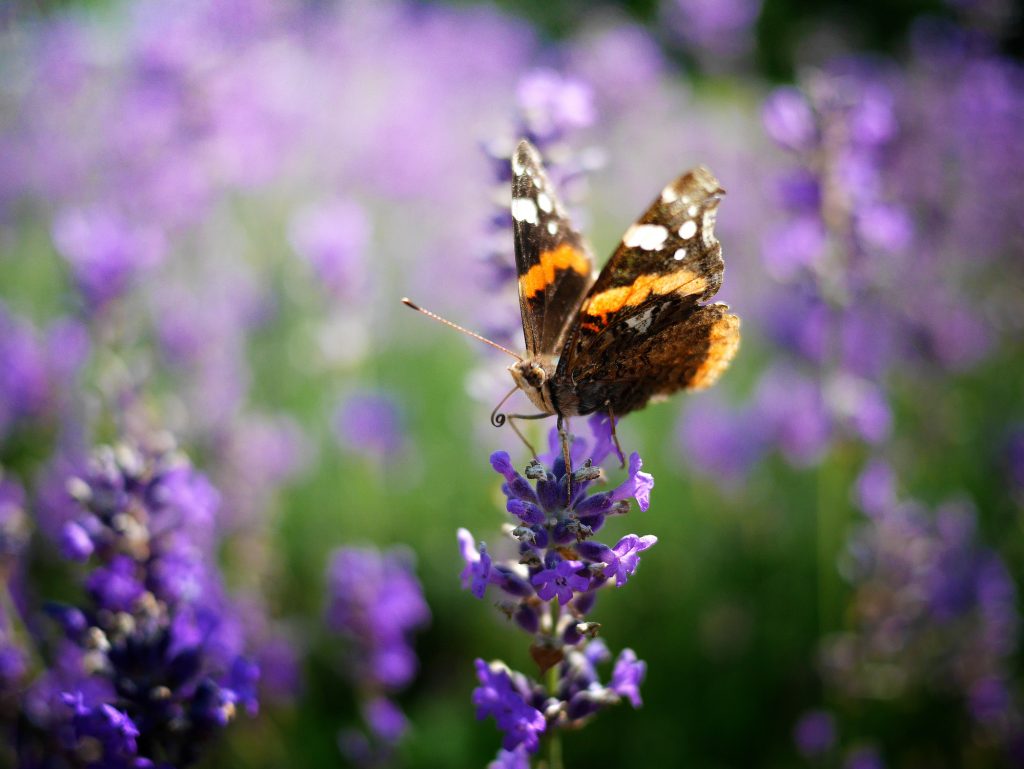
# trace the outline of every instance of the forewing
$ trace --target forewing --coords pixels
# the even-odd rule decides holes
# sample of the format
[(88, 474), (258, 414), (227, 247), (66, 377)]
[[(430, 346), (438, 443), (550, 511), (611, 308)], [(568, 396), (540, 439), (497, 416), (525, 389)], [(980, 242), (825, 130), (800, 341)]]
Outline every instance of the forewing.
[(578, 317), (565, 343), (559, 369), (568, 372), (593, 353), (589, 350), (610, 329), (659, 304), (662, 299), (674, 298), (693, 305), (715, 296), (721, 285), (724, 266), (720, 245), (713, 232), (718, 204), (724, 192), (715, 176), (706, 167), (699, 167), (684, 174), (666, 186), (640, 219), (627, 230), (621, 242), (582, 303)]
[(663, 398), (681, 389), (698, 390), (712, 385), (727, 367), (739, 348), (741, 319), (729, 313), (725, 304), (698, 305), (693, 299), (668, 296), (653, 299), (628, 321), (612, 324), (602, 336), (599, 348), (592, 349), (573, 372), (574, 387), (580, 413), (609, 410), (619, 416), (643, 407), (651, 399)]
[(527, 354), (559, 353), (570, 321), (574, 319), (586, 292), (593, 280), (592, 258), (584, 240), (574, 229), (546, 174), (537, 151), (527, 140), (519, 142), (511, 161), (513, 177), (511, 210), (514, 228), (516, 260), (520, 301)]

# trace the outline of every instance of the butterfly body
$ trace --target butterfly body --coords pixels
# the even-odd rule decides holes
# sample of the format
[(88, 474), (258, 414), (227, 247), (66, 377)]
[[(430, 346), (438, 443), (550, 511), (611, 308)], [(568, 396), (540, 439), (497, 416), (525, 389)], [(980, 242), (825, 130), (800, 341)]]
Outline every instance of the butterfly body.
[(605, 268), (595, 277), (589, 247), (572, 225), (544, 171), (537, 150), (524, 139), (512, 157), (512, 210), (520, 302), (527, 356), (509, 368), (514, 382), (542, 413), (566, 417), (603, 412), (619, 417), (682, 389), (700, 389), (713, 383), (730, 362), (739, 345), (739, 321), (723, 303), (706, 304), (721, 286), (724, 264), (714, 230), (716, 210), (724, 191), (707, 168), (695, 168), (669, 184), (639, 220), (629, 228)]

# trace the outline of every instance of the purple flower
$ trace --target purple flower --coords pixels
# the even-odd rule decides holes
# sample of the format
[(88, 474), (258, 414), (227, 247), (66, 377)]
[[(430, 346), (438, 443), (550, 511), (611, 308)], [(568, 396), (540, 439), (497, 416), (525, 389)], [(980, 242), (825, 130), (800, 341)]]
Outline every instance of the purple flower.
[(381, 553), (373, 548), (341, 548), (332, 556), (328, 572), (328, 593), (327, 620), (330, 628), (354, 642), (349, 666), (353, 675), (361, 685), (394, 689), (407, 685), (416, 671), (416, 659), (411, 647), (410, 637), (413, 631), (427, 622), (431, 616), (420, 586), (413, 572), (408, 555), (399, 549)]
[(844, 760), (843, 769), (885, 769), (885, 765), (879, 753), (875, 748), (869, 747), (860, 747), (849, 751)]
[(695, 50), (710, 64), (715, 64), (714, 59), (734, 59), (748, 52), (753, 47), (753, 30), (761, 9), (761, 0), (674, 0), (669, 5), (667, 15), (670, 26), (680, 37), (683, 42)]
[(517, 90), (517, 99), (526, 130), (527, 137), (542, 145), (547, 142), (560, 138), (566, 133), (591, 126), (596, 118), (591, 87), (584, 82), (548, 69), (539, 69), (531, 72), (520, 80)]
[(98, 308), (122, 294), (136, 275), (157, 265), (164, 257), (166, 246), (163, 234), (155, 227), (133, 223), (110, 209), (96, 208), (89, 210), (68, 210), (59, 215), (53, 226), (53, 238), (57, 249), (71, 266), (80, 290), (91, 308)]
[(9, 430), (21, 420), (35, 418), (43, 415), (51, 402), (52, 389), (46, 351), (35, 328), (27, 321), (8, 312), (4, 304), (0, 301), (0, 439), (4, 438)]
[(311, 266), (319, 283), (334, 297), (358, 299), (365, 286), (367, 278), (365, 254), (370, 238), (370, 226), (366, 212), (359, 204), (348, 200), (336, 200), (306, 208), (296, 214), (289, 228), (289, 239), (293, 249)]
[(181, 766), (199, 758), (205, 742), (214, 738), (233, 718), (239, 704), (255, 714), (258, 668), (243, 657), (245, 638), (239, 632), (236, 612), (221, 583), (214, 559), (217, 493), (164, 439), (162, 449), (141, 449), (129, 443), (97, 449), (86, 471), (63, 482), (71, 497), (70, 516), (60, 537), (64, 555), (75, 561), (89, 598), (80, 606), (47, 605), (47, 613), (65, 637), (54, 650), (49, 669), (36, 681), (21, 703), (36, 728), (22, 740), (26, 757), (44, 751), (55, 756), (99, 752), (87, 766), (145, 767), (171, 756)]
[(530, 769), (530, 752), (523, 746), (521, 745), (511, 752), (503, 749), (499, 750), (497, 758), (493, 761), (489, 763), (487, 769)]
[(386, 742), (397, 743), (405, 733), (408, 727), (408, 721), (396, 704), (384, 697), (377, 697), (364, 703), (363, 708), (364, 719), (372, 733), (378, 738)]
[(825, 754), (835, 745), (837, 737), (835, 719), (833, 715), (826, 711), (811, 711), (800, 717), (794, 729), (794, 741), (799, 752), (806, 758), (814, 758)]
[(799, 89), (792, 87), (781, 87), (772, 92), (765, 102), (762, 115), (765, 128), (769, 136), (780, 145), (795, 151), (806, 151), (818, 142), (818, 130), (817, 121), (811, 106), (804, 94)]
[[(1017, 717), (1017, 702), (1003, 695), (1002, 682), (1008, 680), (1019, 634), (1020, 619), (1016, 604), (1016, 587), (1000, 555), (981, 545), (974, 510), (967, 504), (946, 504), (931, 512), (914, 500), (898, 501), (892, 470), (877, 461), (866, 468), (858, 482), (860, 505), (869, 516), (850, 540), (842, 571), (854, 589), (849, 611), (851, 629), (822, 643), (826, 680), (839, 692), (851, 697), (889, 697), (931, 691), (939, 684), (948, 696), (959, 698), (980, 729), (1006, 744), (1013, 738), (1004, 726)], [(899, 670), (899, 677), (876, 675), (878, 670)]]
[(590, 576), (580, 573), (583, 566), (582, 562), (561, 560), (556, 562), (554, 566), (543, 570), (534, 575), (531, 580), (532, 584), (537, 588), (537, 596), (546, 602), (558, 597), (559, 604), (564, 605), (573, 598), (574, 593), (586, 591), (590, 583)]
[(612, 454), (611, 423), (607, 417), (596, 416), (587, 421), (593, 434), (590, 440), (575, 437), (569, 451), (575, 468), (570, 479), (555, 431), (550, 434), (550, 453), (530, 463), (522, 476), (504, 451), (490, 456), (491, 467), (502, 477), (507, 510), (518, 524), (509, 533), (517, 544), (515, 558), (494, 563), (482, 542), (478, 551), (468, 530), (459, 529), (458, 538), (464, 564), (462, 583), (480, 598), (489, 583), (499, 591), (498, 607), (521, 629), (533, 637), (531, 652), (541, 674), (557, 666), (557, 683), (549, 696), (541, 685), (500, 663), (476, 662), (480, 686), (473, 693), (479, 719), (492, 714), (505, 734), (503, 749), (493, 766), (521, 766), (527, 759), (520, 753), (537, 751), (539, 734), (553, 728), (578, 728), (599, 711), (626, 698), (636, 707), (641, 704), (639, 689), (646, 667), (630, 649), (621, 654), (607, 687), (601, 684), (596, 667), (611, 658), (602, 641), (595, 639), (596, 625), (585, 621), (601, 588), (624, 585), (636, 570), (640, 553), (657, 542), (654, 536), (625, 535), (610, 547), (593, 538), (608, 515), (628, 513), (631, 497), (646, 511), (654, 478), (640, 471), (642, 463), (638, 454), (632, 453), (626, 480), (611, 491), (591, 493), (590, 486), (604, 474), (594, 463)]
[(646, 511), (650, 504), (650, 493), (654, 486), (654, 479), (650, 474), (641, 472), (642, 462), (638, 454), (634, 451), (630, 457), (628, 475), (627, 479), (609, 494), (609, 499), (614, 502), (627, 499), (631, 497), (635, 499), (641, 511)]
[(113, 612), (131, 612), (135, 603), (142, 595), (145, 589), (136, 576), (136, 563), (132, 558), (123, 555), (117, 557), (107, 566), (98, 568), (92, 572), (86, 584), (95, 602), (101, 607)]
[(654, 535), (648, 535), (640, 537), (632, 533), (622, 538), (612, 549), (616, 557), (616, 562), (612, 566), (611, 571), (605, 570), (604, 576), (609, 577), (614, 576), (616, 580), (616, 585), (621, 586), (625, 584), (628, 578), (635, 572), (640, 560), (639, 553), (651, 547), (658, 541)]
[(86, 707), (81, 693), (64, 695), (64, 702), (74, 712), (71, 720), (72, 734), (66, 738), (72, 751), (83, 749), (87, 742), (99, 748), (102, 753), (88, 762), (88, 766), (103, 767), (131, 767), (141, 765), (136, 758), (139, 730), (128, 715), (107, 704)]
[(62, 528), (60, 543), (60, 549), (62, 556), (69, 560), (84, 562), (88, 560), (96, 548), (88, 533), (82, 525), (75, 521), (70, 521)]
[(631, 649), (626, 648), (621, 651), (619, 657), (616, 661), (611, 680), (610, 688), (619, 695), (628, 699), (634, 708), (640, 707), (642, 702), (639, 691), (639, 686), (643, 681), (646, 674), (646, 663), (637, 659), (635, 652)]
[(490, 580), (491, 566), (491, 559), (483, 542), (479, 551), (475, 548), (472, 536), (468, 530), (460, 528), (457, 533), (458, 542), (461, 554), (466, 566), (461, 575), (463, 589), (468, 589), (476, 597), (482, 599)]
[(393, 460), (405, 446), (405, 432), (403, 415), (395, 399), (384, 394), (369, 392), (355, 392), (345, 397), (336, 409), (334, 419), (335, 433), (340, 444), (352, 452), (375, 457), (380, 461)]
[(504, 665), (497, 663), (487, 664), (483, 659), (477, 659), (475, 663), (480, 686), (474, 690), (472, 698), (478, 721), (493, 716), (499, 729), (504, 732), (503, 747), (505, 751), (513, 751), (520, 746), (531, 752), (537, 751), (540, 736), (546, 730), (546, 721), (542, 713), (526, 701), (532, 694), (520, 675), (513, 674)]

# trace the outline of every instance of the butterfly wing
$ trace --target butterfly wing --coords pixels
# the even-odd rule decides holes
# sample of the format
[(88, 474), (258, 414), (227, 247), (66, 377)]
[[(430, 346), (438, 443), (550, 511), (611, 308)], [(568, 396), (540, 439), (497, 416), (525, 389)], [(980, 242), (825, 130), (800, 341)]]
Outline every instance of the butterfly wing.
[(511, 209), (514, 228), (515, 251), (520, 302), (526, 347), (528, 355), (557, 353), (561, 348), (564, 336), (593, 280), (590, 250), (583, 239), (573, 227), (546, 174), (538, 152), (528, 141), (522, 140), (511, 158), (513, 176)]
[(568, 334), (555, 376), (568, 389), (559, 400), (575, 399), (578, 414), (610, 408), (617, 416), (639, 408), (653, 397), (666, 396), (680, 389), (698, 389), (712, 385), (739, 348), (739, 320), (722, 304), (701, 305), (720, 289), (724, 268), (721, 247), (713, 232), (717, 207), (724, 192), (710, 170), (699, 166), (668, 185), (643, 215), (629, 230), (581, 304), (579, 314)]

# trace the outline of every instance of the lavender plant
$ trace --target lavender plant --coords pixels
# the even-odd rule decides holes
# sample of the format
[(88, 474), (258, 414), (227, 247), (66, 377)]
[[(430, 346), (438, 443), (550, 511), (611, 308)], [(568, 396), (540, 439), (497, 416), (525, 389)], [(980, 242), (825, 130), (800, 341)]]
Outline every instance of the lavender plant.
[(858, 483), (858, 506), (866, 516), (849, 541), (843, 563), (844, 574), (853, 588), (850, 629), (826, 639), (822, 651), (823, 670), (828, 683), (848, 697), (888, 699), (922, 691), (960, 698), (984, 741), (1000, 744), (1019, 761), (1024, 744), (1024, 721), (1015, 690), (1013, 657), (1018, 643), (1020, 623), (1016, 586), (1000, 554), (979, 542), (976, 510), (962, 502), (946, 503), (932, 512), (915, 500), (898, 498), (894, 474), (888, 466), (877, 461), (866, 468)]
[(345, 641), (344, 664), (346, 677), (351, 683), (359, 701), (364, 728), (347, 727), (339, 734), (339, 744), (344, 755), (358, 766), (386, 766), (393, 760), (396, 746), (408, 728), (407, 720), (392, 697), (410, 683), (417, 670), (417, 660), (411, 644), (411, 634), (429, 622), (430, 614), (408, 552), (397, 548), (382, 552), (372, 548), (345, 547), (336, 551), (331, 558), (327, 577), (328, 601), (326, 616), (328, 627)]
[(543, 738), (549, 745), (549, 767), (561, 766), (559, 731), (581, 727), (598, 712), (626, 698), (635, 708), (641, 705), (639, 689), (647, 668), (631, 649), (623, 649), (616, 660), (608, 684), (602, 684), (596, 667), (611, 660), (610, 652), (598, 635), (600, 624), (587, 620), (595, 605), (599, 589), (624, 586), (639, 566), (640, 553), (657, 543), (653, 535), (628, 534), (611, 546), (594, 539), (609, 517), (629, 513), (631, 497), (646, 512), (654, 480), (642, 470), (639, 454), (630, 455), (627, 479), (609, 492), (590, 493), (590, 487), (605, 476), (599, 466), (613, 451), (609, 417), (599, 414), (588, 420), (594, 436), (591, 444), (575, 438), (572, 444), (573, 478), (568, 478), (555, 431), (551, 435), (551, 454), (529, 463), (523, 475), (516, 471), (506, 451), (492, 453), (491, 466), (505, 479), (502, 488), (513, 523), (506, 532), (514, 544), (515, 556), (495, 562), (484, 542), (477, 547), (469, 530), (459, 529), (458, 540), (465, 566), (462, 575), (463, 586), (481, 600), (490, 585), (499, 591), (498, 608), (531, 638), (530, 654), (537, 667), (537, 678), (514, 671), (500, 661), (475, 660), (479, 685), (472, 696), (478, 719), (493, 717), (504, 736), (495, 767), (528, 767)]
[[(218, 493), (165, 438), (154, 438), (148, 445), (124, 444), (98, 448), (85, 472), (64, 479), (74, 515), (62, 525), (58, 546), (62, 557), (71, 565), (80, 594), (67, 602), (51, 602), (36, 610), (8, 569), (5, 596), (16, 600), (23, 639), (32, 641), (32, 658), (43, 662), (31, 681), (20, 667), (21, 690), (5, 695), (6, 726), (20, 767), (107, 767), (186, 766), (196, 762), (241, 709), (256, 714), (259, 669), (247, 656), (246, 640), (238, 613), (216, 567)], [(5, 637), (15, 620), (8, 615)]]

